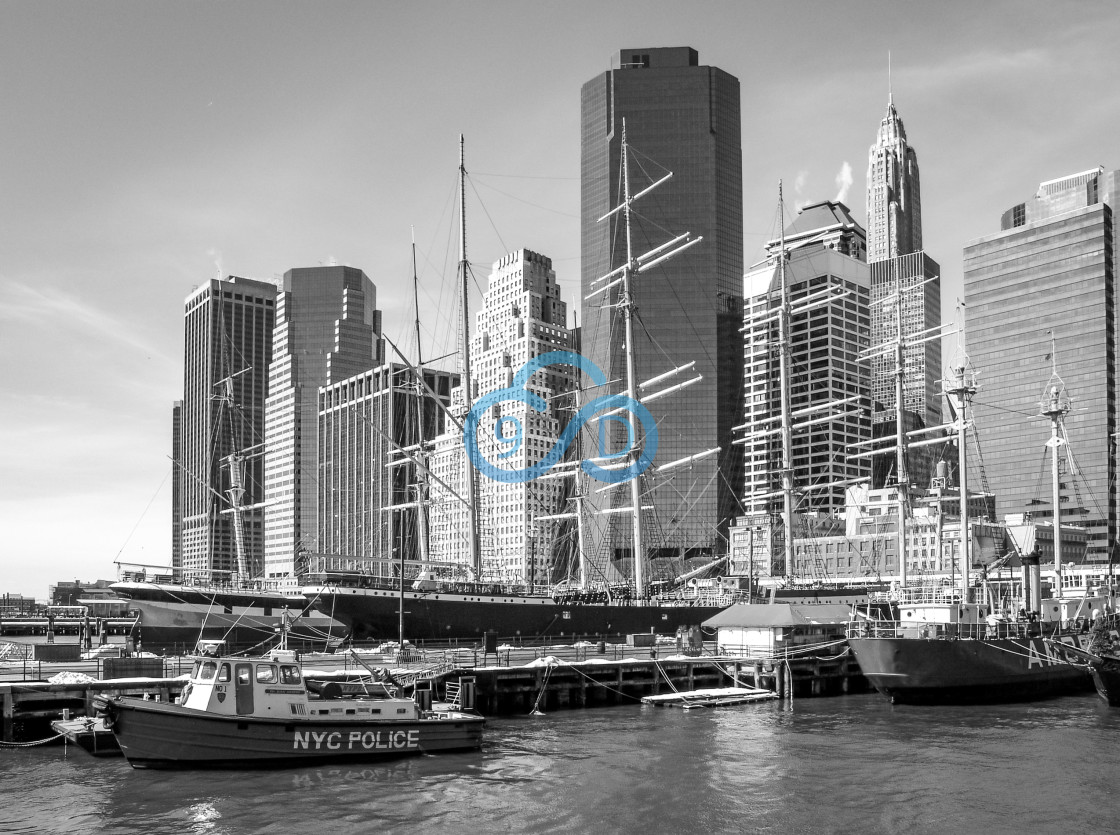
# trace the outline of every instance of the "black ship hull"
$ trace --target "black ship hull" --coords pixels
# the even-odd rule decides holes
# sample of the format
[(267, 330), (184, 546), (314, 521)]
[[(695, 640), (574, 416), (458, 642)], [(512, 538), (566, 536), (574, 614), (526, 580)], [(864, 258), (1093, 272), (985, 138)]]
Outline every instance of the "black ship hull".
[[(727, 606), (685, 602), (666, 604), (556, 602), (552, 597), (404, 591), (404, 636), (411, 641), (481, 641), (487, 633), (530, 641), (602, 638), (640, 633), (674, 634), (679, 627), (698, 626)], [(319, 610), (346, 624), (353, 640), (396, 639), (399, 629), (400, 591), (332, 586), (317, 586), (304, 589), (304, 593)]]
[[(1093, 685), (1086, 668), (1069, 665), (1039, 637), (983, 639), (925, 639), (905, 637), (849, 637), (849, 643), (863, 674), (872, 686), (898, 704), (974, 704), (1030, 701), (1086, 691)], [(1076, 640), (1082, 636), (1070, 636), (1066, 640)]]

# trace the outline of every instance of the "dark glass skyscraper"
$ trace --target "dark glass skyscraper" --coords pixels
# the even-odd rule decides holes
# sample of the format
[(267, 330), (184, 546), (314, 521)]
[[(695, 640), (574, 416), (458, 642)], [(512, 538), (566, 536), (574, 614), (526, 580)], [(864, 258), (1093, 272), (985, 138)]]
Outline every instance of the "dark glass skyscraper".
[[(675, 474), (669, 484), (663, 476), (645, 502), (657, 508), (649, 517), (645, 546), (651, 555), (723, 553), (728, 519), (737, 514), (742, 482), (742, 456), (731, 446), (732, 430), (742, 412), (742, 286), (744, 267), (742, 231), (742, 161), (739, 80), (718, 68), (699, 65), (697, 51), (686, 47), (622, 49), (618, 66), (585, 83), (581, 96), (581, 186), (582, 298), (593, 292), (592, 282), (625, 263), (626, 243), (622, 212), (596, 222), (618, 204), (622, 193), (620, 157), (624, 121), (631, 155), (631, 193), (637, 193), (672, 170), (673, 178), (636, 203), (632, 229), (634, 255), (642, 254), (685, 232), (705, 238), (686, 252), (637, 276), (634, 283), (636, 376), (642, 382), (692, 360), (703, 381), (650, 407), (658, 422), (659, 444), (654, 466), (719, 446), (722, 452)], [(616, 294), (601, 294), (582, 302), (582, 353), (597, 364), (611, 381), (624, 379), (623, 337)], [(608, 547), (612, 559), (630, 554), (629, 514), (613, 514), (610, 532), (600, 531), (595, 545)], [(615, 505), (629, 505), (629, 496), (618, 495)]]
[(1106, 172), (1100, 168), (1042, 183), (1033, 199), (1004, 212), (1001, 232), (969, 243), (964, 250), (964, 286), (967, 304), (968, 349), (982, 385), (976, 408), (984, 460), (1000, 514), (1033, 512), (1039, 518), (1052, 518), (1047, 441), (1052, 433), (1049, 420), (1036, 416), (1055, 363), (1075, 408), (1064, 418), (1070, 451), (1079, 474), (1075, 478), (1064, 450), (1062, 522), (1090, 528), (1089, 560), (1104, 560), (1117, 534), (1117, 298), (1116, 209), (1120, 191), (1120, 171)]

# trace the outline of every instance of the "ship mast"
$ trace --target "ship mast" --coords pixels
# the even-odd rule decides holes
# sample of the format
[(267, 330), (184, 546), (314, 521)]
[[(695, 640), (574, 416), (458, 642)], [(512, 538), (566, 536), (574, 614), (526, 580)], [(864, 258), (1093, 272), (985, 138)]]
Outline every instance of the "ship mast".
[[(953, 388), (945, 387), (945, 395), (956, 399), (957, 419), (954, 425), (957, 434), (958, 454), (958, 480), (960, 507), (960, 548), (962, 601), (966, 602), (970, 583), (970, 533), (968, 525), (969, 516), (966, 448), (969, 410), (972, 397), (976, 394), (975, 376), (971, 370), (966, 356), (961, 365), (954, 369)], [(937, 540), (940, 548), (940, 535)]]
[(778, 321), (779, 329), (779, 389), (781, 414), (780, 429), (782, 454), (781, 461), (781, 480), (782, 500), (784, 575), (792, 578), (794, 561), (793, 506), (793, 470), (790, 371), (791, 360), (790, 325), (791, 308), (785, 268), (786, 261), (783, 184), (779, 180), (779, 225), (780, 229), (778, 263), (780, 301)]
[[(629, 170), (629, 152), (625, 119), (623, 119), (621, 135), (621, 175), (623, 194), (622, 202), (598, 219), (599, 223), (621, 211), (625, 228), (626, 256), (624, 264), (591, 283), (608, 282), (586, 296), (585, 300), (619, 286), (617, 307), (623, 312), (626, 388), (628, 399), (636, 402), (649, 401), (679, 390), (700, 380), (700, 376), (639, 398), (639, 390), (690, 368), (691, 364), (679, 367), (639, 384), (637, 380), (634, 351), (633, 322), (634, 307), (633, 282), (635, 277), (703, 240), (703, 236), (693, 238), (686, 232), (641, 255), (634, 256), (631, 230), (632, 204), (673, 177), (671, 172), (635, 194), (631, 193)], [(632, 514), (632, 551), (633, 579), (638, 599), (646, 597), (645, 557), (641, 513), (641, 494), (638, 474), (629, 480), (631, 505), (627, 510)], [(630, 413), (630, 432), (631, 446), (627, 454), (628, 468), (635, 468), (642, 456), (637, 414)], [(718, 448), (662, 465), (657, 470), (662, 472), (718, 452)]]
[[(624, 203), (623, 207), (626, 243), (626, 261), (620, 293), (620, 305), (623, 313), (625, 348), (627, 395), (632, 401), (637, 399), (637, 384), (634, 357), (632, 275), (637, 266), (633, 260), (631, 221), (631, 203), (626, 128), (624, 120), (621, 148)], [(638, 476), (630, 479), (630, 492), (632, 512), (632, 554), (633, 576), (638, 598), (645, 597), (644, 552), (642, 533), (640, 482)], [(629, 452), (629, 464), (636, 463), (639, 454), (637, 440), (638, 427), (636, 418), (631, 415), (631, 429), (634, 441)]]
[[(460, 357), (464, 413), (470, 413), (473, 393), (470, 369), (468, 284), (469, 278), (469, 263), (467, 259), (465, 217), (465, 169), (464, 138), (461, 133), (459, 151), (459, 213), (460, 221), (459, 254), (459, 273), (461, 314)], [(464, 457), (464, 473), (466, 484), (466, 499), (468, 519), (468, 545), (469, 563), (476, 579), (481, 579), (481, 557), (479, 545), (477, 488), (476, 471)]]
[(1050, 448), (1052, 475), (1053, 530), (1055, 586), (1052, 596), (1060, 598), (1062, 594), (1061, 554), (1061, 505), (1059, 468), (1060, 464), (1060, 447), (1067, 443), (1064, 437), (1064, 417), (1069, 411), (1071, 407), (1064, 383), (1058, 374), (1055, 344), (1055, 338), (1051, 332), (1052, 374), (1040, 406), (1040, 415), (1048, 418), (1051, 422), (1051, 437), (1047, 444)]

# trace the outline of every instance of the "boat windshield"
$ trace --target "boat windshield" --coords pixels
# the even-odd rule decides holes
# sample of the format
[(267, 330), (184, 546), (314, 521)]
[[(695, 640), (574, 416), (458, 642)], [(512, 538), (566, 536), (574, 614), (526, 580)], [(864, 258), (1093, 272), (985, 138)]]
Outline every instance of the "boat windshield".
[(293, 665), (282, 665), (280, 668), (281, 684), (297, 685), (301, 683), (300, 671), (298, 667)]
[(209, 681), (214, 678), (217, 670), (217, 664), (213, 661), (206, 661), (202, 662), (196, 662), (196, 666), (193, 677), (201, 681)]

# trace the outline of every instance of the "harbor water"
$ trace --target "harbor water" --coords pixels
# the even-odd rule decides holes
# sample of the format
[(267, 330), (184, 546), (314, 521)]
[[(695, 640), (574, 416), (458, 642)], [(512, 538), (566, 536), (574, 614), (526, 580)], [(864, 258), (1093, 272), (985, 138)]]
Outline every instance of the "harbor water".
[(892, 705), (879, 695), (871, 694), (687, 711), (639, 705), (490, 719), (482, 751), (404, 759), (390, 763), (332, 765), (265, 771), (139, 771), (119, 759), (95, 759), (73, 746), (0, 749), (0, 833), (261, 833), (265, 832), (368, 833), (612, 832), (657, 833), (726, 832), (825, 833), (1115, 833), (1120, 817), (1120, 712), (1091, 694), (1023, 705), (935, 708)]

